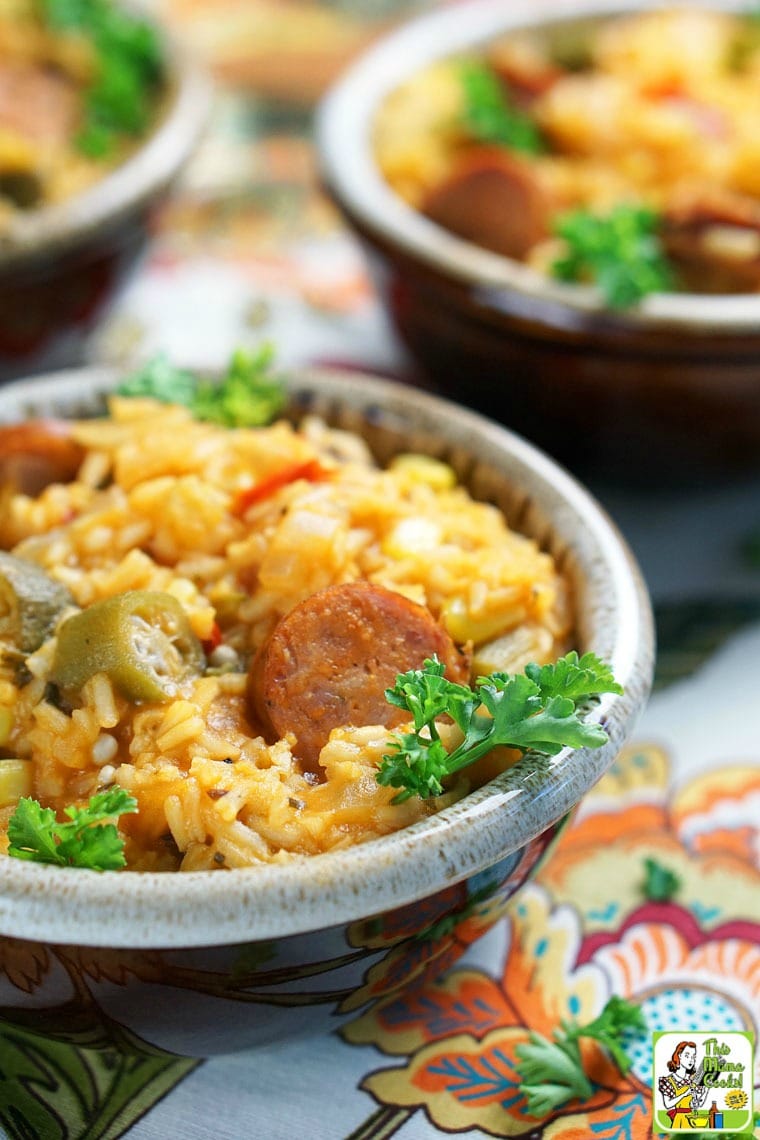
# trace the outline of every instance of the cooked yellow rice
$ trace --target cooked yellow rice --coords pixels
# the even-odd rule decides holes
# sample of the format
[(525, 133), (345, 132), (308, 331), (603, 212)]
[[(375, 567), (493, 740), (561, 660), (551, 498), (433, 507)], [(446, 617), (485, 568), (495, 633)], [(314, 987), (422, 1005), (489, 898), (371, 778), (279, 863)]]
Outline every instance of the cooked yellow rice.
[[(579, 207), (602, 213), (621, 203), (637, 201), (658, 211), (721, 194), (756, 207), (760, 198), (760, 139), (757, 128), (757, 95), (760, 78), (760, 37), (748, 27), (748, 15), (686, 7), (614, 16), (588, 35), (589, 66), (566, 72), (531, 101), (530, 114), (547, 142), (547, 152), (530, 156), (531, 171), (558, 214)], [(462, 58), (450, 58), (428, 65), (391, 92), (380, 106), (373, 129), (374, 152), (383, 175), (396, 192), (415, 208), (421, 207), (428, 193), (444, 182), (473, 143), (461, 128), (465, 112), (465, 90), (461, 80)], [(552, 55), (541, 32), (514, 31), (495, 41), (481, 57), (497, 66), (514, 66), (518, 73), (548, 66)], [(717, 224), (710, 236), (716, 252), (757, 257), (759, 240), (753, 230), (744, 234), (742, 247)], [(547, 270), (559, 251), (550, 237), (535, 245), (526, 259), (538, 269)], [(743, 43), (743, 59), (739, 67), (735, 56)]]
[[(79, 608), (129, 590), (159, 590), (179, 600), (197, 637), (207, 644), (211, 671), (185, 682), (177, 696), (162, 703), (132, 704), (100, 672), (85, 683), (74, 710), (62, 710), (45, 697), (56, 640), (52, 635), (26, 662), (32, 678), (24, 684), (0, 651), (0, 757), (23, 759), (32, 795), (58, 810), (114, 783), (136, 796), (140, 813), (121, 817), (129, 868), (138, 870), (213, 869), (282, 861), (348, 846), (400, 828), (462, 794), (510, 758), (494, 755), (437, 801), (391, 805), (395, 790), (379, 786), (374, 775), (391, 735), (386, 728), (366, 725), (337, 728), (321, 753), (322, 779), (301, 770), (289, 738), (270, 744), (253, 733), (245, 711), (248, 662), (281, 617), (301, 600), (327, 585), (362, 579), (384, 586), (428, 607), (459, 645), (473, 645), (473, 673), (553, 659), (567, 647), (571, 618), (567, 587), (548, 555), (510, 529), (494, 505), (474, 501), (445, 464), (420, 456), (397, 457), (385, 471), (377, 467), (360, 439), (308, 417), (297, 430), (284, 421), (260, 430), (228, 430), (198, 423), (183, 409), (115, 396), (108, 420), (78, 422), (73, 431), (87, 453), (75, 482), (49, 485), (35, 498), (7, 490), (0, 498), (0, 547), (39, 564), (54, 579), (68, 587)], [(240, 514), (240, 494), (274, 473), (313, 459), (332, 472), (322, 483), (297, 478)], [(7, 850), (6, 825), (16, 804), (0, 807), (0, 850)], [(222, 630), (222, 646), (210, 648), (215, 629)]]
[[(44, 6), (34, 0), (0, 0), (0, 235), (11, 229), (19, 211), (58, 204), (88, 189), (131, 155), (144, 132), (112, 140), (109, 153), (92, 157), (83, 152), (77, 141), (82, 128), (89, 91), (99, 73), (99, 61), (90, 36), (72, 27), (52, 30), (42, 16)], [(19, 194), (19, 186), (25, 187), (25, 193)]]

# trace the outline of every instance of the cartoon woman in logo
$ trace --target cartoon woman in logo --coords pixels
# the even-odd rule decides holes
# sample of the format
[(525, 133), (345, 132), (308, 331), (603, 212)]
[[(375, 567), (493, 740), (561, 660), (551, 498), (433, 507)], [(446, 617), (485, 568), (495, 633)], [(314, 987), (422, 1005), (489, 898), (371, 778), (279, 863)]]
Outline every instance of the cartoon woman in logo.
[(708, 1090), (701, 1082), (703, 1071), (702, 1065), (697, 1070), (696, 1061), (697, 1048), (694, 1042), (684, 1040), (678, 1043), (667, 1065), (670, 1074), (659, 1079), (658, 1088), (674, 1130), (691, 1128), (690, 1114), (704, 1103)]

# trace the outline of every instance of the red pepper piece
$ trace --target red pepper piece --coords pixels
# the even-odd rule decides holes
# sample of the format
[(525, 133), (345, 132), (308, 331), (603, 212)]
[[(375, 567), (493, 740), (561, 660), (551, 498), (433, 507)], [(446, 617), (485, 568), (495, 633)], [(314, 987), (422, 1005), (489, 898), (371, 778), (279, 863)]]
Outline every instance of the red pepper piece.
[(208, 656), (221, 644), (223, 637), (221, 629), (216, 620), (213, 624), (209, 638), (201, 640), (201, 644), (205, 655)]
[(304, 462), (291, 464), (265, 477), (256, 484), (238, 494), (232, 508), (232, 513), (239, 516), (244, 514), (250, 507), (264, 501), (283, 487), (299, 479), (304, 479), (310, 482), (319, 482), (330, 478), (331, 472), (322, 466), (316, 458)]

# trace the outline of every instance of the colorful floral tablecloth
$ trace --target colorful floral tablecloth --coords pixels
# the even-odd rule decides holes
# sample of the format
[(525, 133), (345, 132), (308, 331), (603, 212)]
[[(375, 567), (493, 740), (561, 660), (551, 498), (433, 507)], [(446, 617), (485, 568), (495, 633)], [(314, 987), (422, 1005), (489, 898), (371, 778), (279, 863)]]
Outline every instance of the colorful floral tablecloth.
[[(750, 479), (730, 487), (646, 496), (604, 486), (594, 487), (639, 556), (657, 606), (659, 645), (657, 688), (633, 741), (582, 805), (535, 880), (518, 895), (499, 924), (481, 939), (476, 919), (458, 929), (466, 951), (436, 982), (408, 996), (366, 1005), (335, 1034), (197, 1062), (148, 1048), (123, 1056), (85, 1039), (75, 1048), (0, 1025), (0, 1122), (9, 1138), (225, 1139), (247, 1135), (276, 1140), (302, 1135), (321, 1140), (431, 1140), (442, 1135), (522, 1137), (526, 1140), (641, 1140), (652, 1134), (651, 1039), (647, 1032), (631, 1043), (633, 1066), (625, 1078), (599, 1052), (588, 1059), (596, 1091), (587, 1103), (571, 1102), (543, 1121), (527, 1115), (515, 1069), (515, 1049), (532, 1030), (550, 1035), (563, 1017), (591, 1020), (614, 993), (640, 1003), (651, 1030), (760, 1030), (760, 574), (742, 553), (742, 542), (760, 523), (760, 481)], [(230, 92), (220, 96), (214, 128), (181, 194), (166, 212), (153, 255), (91, 347), (93, 358), (128, 362), (162, 348), (180, 362), (219, 365), (235, 344), (274, 340), (282, 365), (338, 361), (404, 376), (410, 365), (374, 301), (358, 249), (317, 190), (307, 111), (258, 103)], [(679, 886), (668, 902), (650, 901), (643, 887), (648, 857), (676, 874)], [(14, 958), (12, 943), (0, 944), (0, 973), (32, 993), (42, 977)]]
[[(640, 1004), (651, 1030), (757, 1030), (760, 1001), (760, 771), (756, 717), (749, 714), (760, 677), (760, 600), (738, 603), (673, 602), (660, 608), (660, 686), (634, 740), (582, 805), (535, 880), (518, 894), (501, 923), (480, 940), (477, 920), (458, 928), (467, 952), (437, 981), (407, 996), (368, 1004), (335, 1034), (197, 1062), (145, 1048), (123, 1058), (114, 1052), (54, 1043), (0, 1026), (0, 1116), (9, 1137), (129, 1137), (133, 1140), (232, 1138), (246, 1133), (281, 1140), (301, 1134), (325, 1140), (384, 1140), (393, 1136), (429, 1140), (443, 1133), (548, 1140), (642, 1140), (652, 1134), (651, 1041), (647, 1033), (631, 1042), (632, 1069), (625, 1078), (599, 1052), (589, 1063), (596, 1091), (587, 1103), (572, 1102), (543, 1121), (527, 1116), (515, 1069), (515, 1048), (534, 1030), (549, 1036), (564, 1017), (590, 1021), (614, 993)], [(680, 886), (669, 902), (648, 901), (643, 888), (647, 858), (677, 874)], [(31, 991), (41, 978), (18, 975), (12, 954), (0, 955), (0, 970)]]

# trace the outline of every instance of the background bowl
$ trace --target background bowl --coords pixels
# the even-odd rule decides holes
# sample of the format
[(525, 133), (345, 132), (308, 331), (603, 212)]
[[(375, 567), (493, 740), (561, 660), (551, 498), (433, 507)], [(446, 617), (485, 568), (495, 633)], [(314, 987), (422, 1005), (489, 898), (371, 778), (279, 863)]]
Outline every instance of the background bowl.
[[(465, 20), (456, 5), (424, 15), (382, 40), (347, 71), (318, 108), (317, 137), (323, 179), (330, 194), (364, 244), (378, 294), (427, 381), (529, 436), (574, 470), (642, 484), (710, 480), (760, 468), (760, 295), (661, 294), (649, 296), (635, 311), (611, 312), (593, 288), (556, 282), (523, 265), (458, 238), (415, 211), (388, 187), (375, 162), (370, 137), (378, 106), (390, 91), (434, 60), (484, 45), (498, 34), (530, 26), (588, 24), (616, 13), (665, 6), (651, 1), (634, 5), (616, 0), (572, 0), (536, 9), (528, 2), (472, 0)], [(713, 5), (730, 10), (742, 7), (730, 2)]]
[[(577, 482), (526, 442), (474, 413), (405, 386), (362, 375), (307, 372), (289, 380), (291, 414), (318, 413), (330, 423), (362, 433), (381, 462), (409, 448), (449, 461), (475, 497), (498, 503), (514, 527), (536, 538), (571, 579), (576, 599), (578, 649), (592, 649), (610, 662), (625, 694), (603, 696), (593, 715), (606, 725), (610, 740), (601, 750), (565, 751), (548, 761), (524, 758), (506, 773), (438, 815), (376, 841), (281, 866), (269, 865), (226, 873), (106, 874), (0, 859), (0, 1001), (0, 1017), (62, 1037), (85, 1024), (102, 1038), (128, 1044), (131, 1034), (163, 1048), (192, 1055), (224, 1052), (313, 1028), (334, 1028), (341, 1016), (440, 972), (503, 914), (505, 904), (535, 868), (572, 808), (602, 775), (630, 733), (651, 685), (653, 646), (651, 611), (641, 576), (623, 540), (600, 507)], [(13, 384), (0, 391), (0, 423), (40, 413), (82, 415), (102, 408), (102, 394), (115, 380), (107, 371), (90, 369)]]
[(210, 86), (205, 74), (185, 48), (158, 25), (165, 63), (167, 87), (155, 126), (128, 158), (83, 192), (54, 205), (17, 213), (9, 230), (0, 237), (0, 381), (41, 370), (81, 363), (87, 338), (136, 267), (149, 242), (153, 215), (196, 146), (210, 110)]

